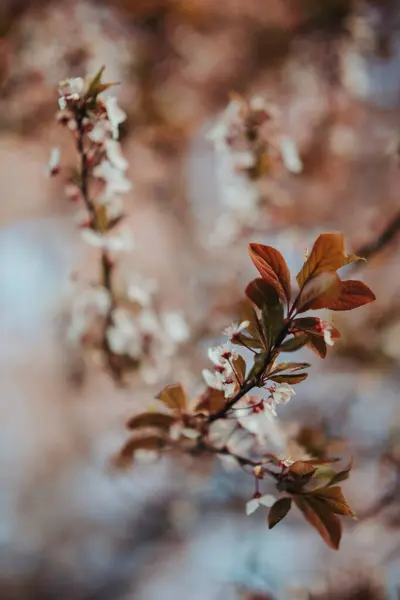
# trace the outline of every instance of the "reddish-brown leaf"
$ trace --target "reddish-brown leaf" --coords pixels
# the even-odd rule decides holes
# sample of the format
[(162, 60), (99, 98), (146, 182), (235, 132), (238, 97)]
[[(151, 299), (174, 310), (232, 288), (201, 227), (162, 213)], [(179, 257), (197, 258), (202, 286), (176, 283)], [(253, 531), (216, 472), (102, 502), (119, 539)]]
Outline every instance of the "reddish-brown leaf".
[(335, 272), (330, 272), (324, 271), (306, 281), (297, 299), (296, 304), (297, 312), (301, 313), (314, 308), (323, 308), (326, 303), (337, 299), (341, 290), (341, 281)]
[(291, 508), (292, 500), (290, 497), (285, 497), (276, 501), (270, 509), (268, 517), (268, 524), (270, 530), (275, 526), (287, 515)]
[(303, 513), (307, 521), (317, 530), (328, 546), (333, 549), (338, 550), (340, 543), (342, 532), (342, 526), (339, 519), (329, 508), (326, 504), (308, 495), (300, 496), (296, 494), (293, 498), (297, 506)]
[(151, 412), (140, 414), (133, 417), (127, 422), (127, 429), (152, 428), (156, 428), (165, 430), (169, 430), (170, 426), (174, 423), (174, 418), (170, 415), (165, 414), (161, 413)]
[(325, 502), (333, 513), (341, 515), (346, 515), (350, 516), (355, 517), (355, 515), (344, 496), (340, 486), (336, 486), (332, 487), (325, 487), (315, 490), (310, 494), (321, 502)]
[(244, 359), (240, 354), (233, 362), (234, 371), (238, 376), (241, 383), (245, 380), (246, 370), (246, 363)]
[(255, 348), (261, 348), (265, 346), (265, 337), (256, 312), (250, 302), (246, 298), (240, 302), (240, 321), (249, 321), (249, 325), (247, 329), (250, 335), (251, 336), (245, 336), (243, 333), (241, 336), (245, 341), (247, 343), (248, 338), (252, 339), (255, 343), (254, 345), (250, 345), (250, 347)]
[(268, 376), (268, 380), (269, 379), (277, 383), (282, 383), (297, 384), (303, 381), (308, 377), (308, 373), (300, 373), (298, 374), (284, 374)]
[(309, 348), (316, 354), (321, 358), (325, 358), (327, 354), (327, 344), (323, 338), (317, 335), (309, 334), (309, 338), (308, 340), (307, 347)]
[(277, 292), (275, 287), (265, 281), (261, 278), (257, 278), (249, 283), (245, 291), (247, 297), (261, 310), (265, 304), (269, 305), (273, 304), (277, 304), (279, 300)]
[(174, 411), (181, 412), (187, 407), (188, 400), (185, 392), (181, 384), (173, 384), (168, 386), (167, 386), (158, 394), (157, 398), (166, 406)]
[(345, 480), (348, 479), (350, 473), (353, 465), (353, 460), (352, 458), (347, 468), (339, 472), (335, 473), (327, 485), (331, 486), (335, 484)]
[(308, 334), (299, 334), (288, 340), (287, 340), (280, 345), (279, 348), (282, 352), (292, 352), (296, 351), (302, 347), (307, 344), (309, 338)]
[(303, 476), (307, 475), (314, 474), (316, 470), (316, 468), (312, 463), (304, 461), (296, 461), (290, 466), (289, 471), (292, 475)]
[(347, 258), (344, 251), (344, 238), (342, 233), (326, 233), (319, 236), (316, 241), (309, 256), (305, 262), (301, 270), (297, 276), (297, 281), (300, 288), (311, 278), (323, 272), (335, 272), (346, 263)]
[(199, 401), (196, 406), (195, 411), (201, 413), (203, 412), (211, 414), (213, 413), (217, 413), (225, 407), (226, 403), (225, 395), (223, 391), (215, 390), (211, 388), (207, 388), (206, 392), (202, 395)]
[(270, 372), (269, 375), (273, 375), (281, 373), (285, 371), (292, 372), (302, 370), (311, 366), (309, 363), (281, 362), (283, 363), (276, 364)]
[(349, 310), (360, 307), (375, 300), (376, 298), (370, 288), (361, 281), (351, 280), (341, 281), (341, 289), (339, 297), (332, 302), (328, 303), (324, 308), (337, 311), (342, 311)]
[(165, 446), (166, 442), (164, 438), (154, 435), (148, 435), (150, 436), (138, 437), (132, 437), (127, 441), (119, 452), (113, 459), (114, 466), (121, 468), (129, 466), (134, 458), (134, 453), (138, 450), (160, 450)]
[(291, 296), (290, 273), (286, 262), (280, 252), (273, 247), (260, 244), (253, 243), (249, 245), (249, 253), (252, 260), (265, 282), (273, 286), (282, 300), (289, 302)]

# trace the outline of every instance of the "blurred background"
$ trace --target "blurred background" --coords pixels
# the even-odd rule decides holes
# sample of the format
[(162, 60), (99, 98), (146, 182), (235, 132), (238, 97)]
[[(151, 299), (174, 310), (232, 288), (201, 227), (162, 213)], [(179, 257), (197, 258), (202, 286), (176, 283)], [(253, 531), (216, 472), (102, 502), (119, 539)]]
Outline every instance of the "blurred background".
[[(400, 323), (399, 230), (400, 3), (395, 0), (58, 0), (1, 0), (0, 7), (0, 278), (0, 392), (0, 595), (1, 599), (138, 600), (253, 600), (398, 599), (400, 583), (400, 420), (399, 399)], [(215, 461), (164, 459), (117, 476), (106, 471), (107, 457), (124, 441), (124, 417), (141, 409), (164, 384), (182, 379), (191, 388), (199, 386), (208, 348), (235, 316), (246, 283), (255, 275), (247, 255), (247, 242), (256, 241), (278, 247), (294, 270), (301, 264), (306, 249), (321, 231), (344, 231), (349, 250), (369, 256), (368, 265), (358, 266), (357, 277), (365, 280), (378, 297), (374, 304), (334, 319), (343, 336), (324, 362), (302, 350), (312, 367), (310, 378), (298, 387), (296, 397), (280, 413), (281, 429), (303, 446), (317, 450), (334, 440), (345, 458), (354, 455), (354, 472), (343, 488), (359, 519), (346, 524), (340, 551), (333, 553), (295, 511), (272, 532), (267, 529), (263, 513), (245, 518), (244, 505), (252, 492), (249, 480)], [(51, 147), (61, 146), (66, 171), (75, 161), (71, 140), (55, 121), (58, 80), (95, 73), (104, 63), (106, 80), (121, 82), (115, 93), (128, 116), (120, 137), (134, 187), (124, 202), (137, 247), (123, 266), (128, 272), (157, 281), (159, 310), (178, 310), (187, 324), (189, 338), (150, 384), (138, 376), (129, 389), (120, 390), (94, 366), (83, 366), (82, 357), (65, 342), (70, 276), (85, 257), (70, 202), (65, 196), (62, 178), (46, 179), (46, 165)], [(209, 135), (234, 94), (264, 99), (279, 110), (274, 135), (284, 141), (283, 163), (259, 178), (256, 193), (237, 172), (229, 173)], [(243, 185), (242, 195), (234, 203), (227, 192)]]

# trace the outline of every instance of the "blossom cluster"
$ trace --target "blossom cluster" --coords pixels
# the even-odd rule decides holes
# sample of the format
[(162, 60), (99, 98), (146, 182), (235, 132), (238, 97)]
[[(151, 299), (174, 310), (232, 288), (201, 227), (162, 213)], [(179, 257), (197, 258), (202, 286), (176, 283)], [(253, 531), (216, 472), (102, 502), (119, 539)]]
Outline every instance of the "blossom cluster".
[[(297, 289), (293, 295), (291, 275), (284, 257), (273, 247), (255, 243), (249, 244), (249, 255), (259, 274), (246, 288), (241, 318), (225, 330), (226, 342), (207, 351), (212, 367), (202, 371), (205, 387), (191, 397), (180, 383), (167, 386), (158, 394), (159, 409), (135, 415), (126, 423), (131, 435), (112, 461), (116, 468), (130, 466), (133, 461), (154, 460), (161, 450), (179, 451), (195, 456), (201, 454), (218, 456), (226, 466), (242, 468), (253, 478), (253, 493), (245, 506), (248, 516), (263, 506), (269, 508), (268, 524), (271, 529), (286, 516), (294, 503), (331, 548), (339, 548), (342, 526), (338, 515), (355, 516), (338, 484), (348, 477), (352, 465), (337, 472), (328, 465), (337, 461), (323, 449), (317, 457), (304, 441), (291, 446), (291, 451), (277, 454), (271, 445), (279, 412), (295, 395), (294, 386), (308, 378), (309, 363), (280, 360), (281, 355), (307, 348), (323, 358), (341, 335), (335, 326), (309, 313), (315, 310), (345, 311), (360, 307), (376, 299), (371, 290), (361, 281), (342, 281), (337, 271), (360, 258), (345, 251), (343, 234), (327, 233), (319, 236), (296, 277)], [(115, 282), (116, 257), (133, 249), (133, 239), (125, 225), (121, 196), (131, 190), (131, 184), (126, 175), (128, 166), (118, 142), (119, 128), (126, 116), (112, 96), (103, 101), (99, 96), (113, 84), (102, 83), (102, 70), (89, 82), (77, 77), (60, 83), (58, 120), (72, 132), (79, 158), (77, 173), (67, 186), (67, 195), (80, 206), (77, 217), (83, 240), (99, 253), (101, 279), (99, 283), (76, 286), (73, 298), (70, 338), (101, 352), (112, 375), (118, 380), (131, 368), (140, 367), (142, 379), (152, 383), (178, 345), (188, 338), (187, 324), (179, 313), (155, 313), (153, 299), (156, 287), (149, 281), (127, 281), (122, 292)], [(213, 135), (216, 144), (236, 157), (235, 168), (253, 182), (270, 170), (274, 155), (272, 144), (261, 137), (259, 128), (272, 118), (263, 102), (234, 100), (229, 110), (228, 120)], [(60, 152), (54, 149), (47, 169), (51, 176), (60, 173)], [(263, 488), (267, 479), (273, 482), (278, 497)], [(289, 154), (289, 167), (296, 171), (295, 156)]]
[(223, 213), (217, 218), (215, 231), (211, 238), (220, 245), (228, 243), (237, 237), (243, 229), (255, 228), (260, 218), (265, 202), (265, 196), (260, 187), (260, 182), (265, 176), (269, 176), (283, 164), (288, 171), (297, 174), (302, 171), (302, 163), (295, 143), (292, 138), (280, 134), (278, 123), (278, 112), (275, 106), (259, 96), (251, 98), (248, 102), (239, 96), (234, 96), (206, 137), (213, 143), (216, 154), (218, 184), (222, 195)]
[[(98, 351), (106, 359), (113, 376), (119, 379), (130, 369), (139, 367), (142, 378), (149, 383), (153, 383), (166, 374), (169, 359), (189, 336), (189, 330), (183, 315), (176, 311), (156, 312), (154, 302), (157, 289), (155, 282), (135, 276), (132, 281), (125, 281), (123, 292), (116, 288), (114, 275), (118, 265), (117, 258), (123, 253), (130, 253), (134, 248), (134, 239), (126, 223), (122, 196), (132, 190), (132, 183), (127, 177), (128, 163), (122, 152), (119, 140), (119, 129), (126, 119), (126, 113), (119, 107), (116, 97), (110, 95), (103, 99), (100, 95), (114, 84), (102, 82), (103, 68), (89, 81), (79, 77), (60, 81), (59, 89), (57, 121), (71, 131), (75, 143), (79, 163), (75, 174), (65, 187), (66, 195), (76, 207), (75, 220), (80, 230), (83, 241), (99, 253), (101, 280), (97, 283), (74, 283), (71, 301), (71, 317), (68, 335), (70, 341)], [(59, 175), (61, 154), (59, 148), (53, 148), (47, 168), (49, 176)]]
[[(253, 477), (254, 491), (246, 506), (246, 513), (250, 515), (262, 506), (269, 508), (268, 522), (270, 529), (284, 518), (294, 503), (330, 546), (337, 549), (341, 538), (341, 522), (337, 515), (355, 516), (337, 483), (349, 477), (350, 467), (336, 473), (329, 465), (339, 460), (323, 451), (317, 457), (302, 439), (295, 443), (281, 435), (281, 445), (289, 451), (277, 454), (272, 440), (281, 434), (277, 419), (281, 407), (287, 404), (295, 395), (294, 386), (308, 378), (309, 363), (279, 360), (280, 355), (307, 348), (322, 358), (341, 335), (335, 326), (315, 316), (301, 316), (311, 310), (326, 309), (333, 311), (351, 310), (372, 302), (376, 297), (365, 284), (359, 281), (342, 281), (336, 271), (360, 258), (345, 252), (343, 234), (333, 233), (319, 236), (296, 278), (298, 289), (293, 300), (290, 272), (282, 255), (275, 248), (258, 244), (249, 244), (249, 254), (260, 275), (246, 287), (247, 301), (242, 304), (242, 319), (232, 324), (224, 332), (228, 341), (207, 351), (212, 366), (202, 372), (206, 388), (191, 399), (181, 384), (169, 385), (159, 393), (160, 410), (136, 415), (126, 424), (132, 435), (115, 458), (117, 465), (124, 466), (143, 458), (147, 451), (154, 458), (161, 449), (179, 450), (194, 455), (201, 453), (217, 455), (227, 468), (241, 467)], [(267, 478), (273, 480), (279, 497), (261, 488)]]

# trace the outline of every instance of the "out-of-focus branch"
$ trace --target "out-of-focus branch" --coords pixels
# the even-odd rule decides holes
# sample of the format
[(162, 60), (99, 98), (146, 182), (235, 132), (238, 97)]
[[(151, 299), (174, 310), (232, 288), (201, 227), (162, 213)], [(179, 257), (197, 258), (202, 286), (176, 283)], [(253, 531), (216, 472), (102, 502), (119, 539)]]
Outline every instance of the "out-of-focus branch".
[(376, 238), (370, 242), (357, 249), (356, 254), (364, 258), (369, 259), (378, 253), (393, 241), (400, 230), (400, 210), (389, 222), (386, 227), (380, 235)]

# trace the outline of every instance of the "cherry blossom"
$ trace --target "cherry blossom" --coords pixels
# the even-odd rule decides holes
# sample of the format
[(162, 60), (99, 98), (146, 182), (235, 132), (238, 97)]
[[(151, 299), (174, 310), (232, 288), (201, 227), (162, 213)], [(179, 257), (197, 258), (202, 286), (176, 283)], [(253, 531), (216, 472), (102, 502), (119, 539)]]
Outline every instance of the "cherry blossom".
[(276, 499), (273, 495), (269, 494), (262, 495), (256, 492), (251, 500), (246, 503), (246, 515), (248, 516), (252, 514), (262, 506), (268, 507), (269, 508), (275, 503)]
[(276, 416), (276, 409), (277, 405), (283, 404), (287, 404), (290, 400), (292, 396), (296, 394), (295, 389), (287, 383), (281, 383), (273, 390), (271, 396), (268, 401), (268, 405), (272, 413)]
[(127, 170), (128, 166), (128, 162), (123, 155), (121, 149), (119, 142), (113, 139), (107, 139), (104, 143), (105, 149), (109, 162), (117, 169), (121, 171)]
[(287, 136), (281, 137), (280, 145), (280, 149), (283, 162), (287, 170), (292, 173), (297, 174), (301, 173), (303, 169), (303, 164), (300, 157), (297, 146), (294, 140)]
[(219, 390), (224, 392), (226, 398), (232, 397), (235, 391), (236, 387), (236, 383), (231, 369), (231, 373), (228, 373), (226, 368), (222, 373), (218, 371), (212, 371), (207, 369), (203, 369), (202, 373), (205, 381), (208, 386), (213, 389)]
[(68, 330), (68, 339), (73, 342), (79, 341), (83, 337), (93, 324), (93, 321), (98, 317), (104, 317), (110, 308), (111, 304), (111, 300), (110, 293), (103, 287), (98, 286), (96, 287), (90, 287), (80, 292), (74, 294), (71, 312), (71, 321)]
[(223, 334), (228, 337), (231, 341), (233, 341), (245, 330), (246, 330), (250, 323), (247, 320), (240, 323), (239, 322), (235, 322), (223, 330)]
[(107, 98), (106, 102), (105, 102), (107, 114), (112, 130), (112, 135), (114, 139), (118, 139), (119, 135), (119, 125), (126, 120), (127, 115), (118, 105), (116, 97), (111, 96)]
[(332, 336), (333, 331), (333, 327), (328, 323), (327, 322), (322, 320), (323, 319), (319, 319), (317, 327), (318, 331), (322, 333), (325, 343), (330, 346), (334, 346), (334, 340)]
[(97, 144), (101, 144), (105, 143), (110, 133), (110, 126), (107, 120), (103, 120), (101, 121), (97, 121), (95, 125), (92, 130), (88, 134), (88, 138), (93, 142)]
[(61, 110), (66, 110), (68, 101), (79, 101), (82, 94), (84, 90), (84, 80), (80, 77), (72, 78), (61, 81), (59, 85), (59, 106)]
[(148, 279), (140, 278), (136, 276), (134, 281), (130, 282), (127, 287), (127, 296), (129, 300), (138, 304), (144, 307), (149, 307), (151, 304), (154, 295), (157, 289), (157, 282), (153, 279)]
[(123, 171), (115, 166), (109, 160), (105, 159), (93, 169), (93, 175), (98, 178), (102, 179), (106, 185), (104, 196), (105, 200), (109, 199), (116, 194), (123, 194), (129, 192), (132, 188), (132, 184), (125, 176)]
[(112, 311), (112, 317), (113, 325), (108, 328), (107, 333), (107, 339), (111, 350), (114, 354), (121, 355), (126, 355), (134, 359), (138, 359), (140, 357), (142, 350), (142, 345), (140, 333), (135, 319), (129, 312), (121, 308), (118, 308)]
[(104, 234), (99, 233), (90, 228), (84, 228), (82, 231), (82, 237), (86, 243), (92, 246), (112, 253), (129, 252), (134, 248), (134, 241), (130, 229), (126, 227), (121, 227), (118, 231), (110, 233)]
[(225, 368), (230, 361), (238, 358), (238, 354), (235, 350), (230, 348), (228, 344), (224, 343), (217, 347), (209, 348), (208, 352), (208, 356), (211, 361), (217, 366)]
[(189, 329), (186, 321), (181, 313), (177, 311), (167, 311), (161, 315), (161, 319), (164, 330), (167, 336), (174, 342), (180, 344), (188, 340), (189, 336)]
[(59, 147), (54, 147), (51, 151), (49, 160), (47, 164), (47, 173), (49, 177), (52, 177), (56, 175), (60, 172), (60, 166), (61, 152)]

